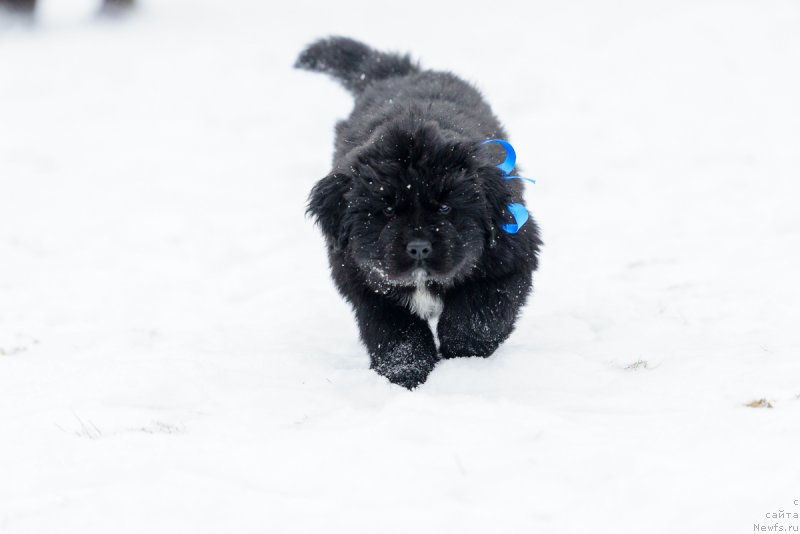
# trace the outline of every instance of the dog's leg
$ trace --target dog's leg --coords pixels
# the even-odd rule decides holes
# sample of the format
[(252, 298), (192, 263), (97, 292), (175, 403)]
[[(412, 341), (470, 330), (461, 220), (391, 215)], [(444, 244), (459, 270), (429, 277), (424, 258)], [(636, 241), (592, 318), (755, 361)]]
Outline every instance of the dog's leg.
[(444, 309), (438, 324), (438, 333), (442, 358), (466, 357), (473, 356), (489, 357), (512, 331), (520, 309), (526, 299), (531, 287), (531, 276), (526, 273), (516, 275), (497, 281), (486, 281), (480, 284), (471, 284), (448, 293), (445, 297)]
[(36, 0), (0, 0), (0, 12), (4, 9), (15, 15), (28, 16), (32, 17), (36, 9)]
[(366, 346), (371, 358), (371, 368), (394, 383), (411, 389), (424, 382), (438, 359), (434, 339), (427, 322), (412, 314), (406, 309), (398, 305), (380, 300), (372, 297), (368, 303), (361, 303), (357, 308), (357, 317), (362, 339)]

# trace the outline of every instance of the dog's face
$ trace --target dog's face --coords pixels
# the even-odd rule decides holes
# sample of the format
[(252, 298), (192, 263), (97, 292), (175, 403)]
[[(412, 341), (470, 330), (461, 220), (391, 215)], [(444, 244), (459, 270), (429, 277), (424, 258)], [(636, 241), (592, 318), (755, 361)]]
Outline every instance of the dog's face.
[(494, 242), (498, 206), (503, 206), (507, 196), (498, 170), (488, 161), (479, 143), (465, 144), (447, 140), (435, 127), (427, 125), (412, 132), (397, 130), (375, 134), (375, 142), (353, 153), (342, 172), (334, 173), (319, 182), (312, 192), (309, 209), (335, 247), (342, 249), (373, 284), (411, 286), (427, 279), (448, 286), (468, 276), (484, 253)]

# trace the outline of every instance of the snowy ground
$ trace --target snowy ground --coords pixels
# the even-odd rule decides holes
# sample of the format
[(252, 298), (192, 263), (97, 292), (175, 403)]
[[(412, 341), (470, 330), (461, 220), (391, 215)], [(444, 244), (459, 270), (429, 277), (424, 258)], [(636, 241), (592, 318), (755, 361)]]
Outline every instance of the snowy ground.
[[(0, 24), (0, 532), (507, 533), (750, 532), (771, 513), (800, 508), (800, 338), (800, 209), (800, 5), (794, 0), (759, 2), (403, 2), (399, 12), (374, 2), (150, 1), (126, 24), (101, 24), (93, 20), (94, 1), (50, 0), (34, 30)], [(302, 214), (310, 185), (328, 171), (335, 119), (349, 113), (350, 97), (330, 80), (289, 68), (304, 43), (327, 34), (351, 35), (381, 48), (412, 51), (428, 67), (452, 70), (479, 85), (509, 130), (526, 174), (539, 180), (526, 194), (546, 239), (534, 296), (513, 336), (491, 359), (442, 362), (425, 385), (411, 393), (370, 372), (349, 311), (329, 282), (321, 237)], [(773, 408), (744, 406), (763, 398)], [(800, 529), (800, 519), (777, 522)]]

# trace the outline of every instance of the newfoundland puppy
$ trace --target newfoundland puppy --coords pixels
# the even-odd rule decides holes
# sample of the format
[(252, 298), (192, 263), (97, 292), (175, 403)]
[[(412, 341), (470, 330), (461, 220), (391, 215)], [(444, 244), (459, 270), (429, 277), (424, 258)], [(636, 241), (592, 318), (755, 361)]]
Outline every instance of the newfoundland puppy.
[(312, 188), (307, 208), (326, 238), (332, 277), (339, 291), (353, 306), (362, 338), (371, 358), (371, 367), (392, 382), (411, 389), (424, 382), (439, 358), (490, 356), (509, 335), (529, 293), (541, 243), (537, 226), (523, 206), (521, 180), (512, 180), (513, 150), (505, 141), (506, 133), (477, 90), (451, 73), (422, 70), (406, 56), (378, 52), (352, 39), (337, 37), (317, 41), (302, 52), (296, 63), (297, 68), (327, 73), (340, 82), (356, 99), (351, 116), (337, 124), (332, 171)]

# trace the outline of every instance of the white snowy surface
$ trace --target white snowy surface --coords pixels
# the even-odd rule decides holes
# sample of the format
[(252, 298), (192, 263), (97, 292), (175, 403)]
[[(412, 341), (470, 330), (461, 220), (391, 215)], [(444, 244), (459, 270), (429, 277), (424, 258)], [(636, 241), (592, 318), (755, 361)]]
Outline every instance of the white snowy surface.
[[(0, 533), (220, 533), (451, 533), (657, 533), (750, 532), (772, 512), (800, 510), (800, 307), (800, 4), (793, 0), (755, 2), (393, 2), (307, 2), (151, 0), (129, 21), (110, 25), (93, 20), (94, 1), (50, 0), (33, 30), (0, 23)], [(326, 77), (291, 70), (296, 53), (312, 39), (330, 34), (351, 35), (379, 48), (412, 52), (429, 68), (448, 69), (477, 84), (509, 130), (525, 173), (539, 181), (525, 193), (546, 240), (534, 295), (510, 340), (491, 358), (441, 362), (422, 387), (410, 393), (370, 371), (350, 311), (330, 283), (321, 236), (303, 214), (306, 192), (329, 170), (334, 121), (350, 112), (351, 97)], [(773, 408), (745, 407), (763, 397)]]

